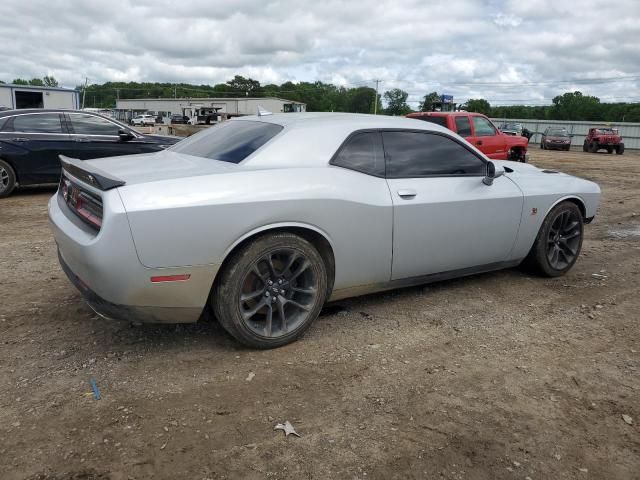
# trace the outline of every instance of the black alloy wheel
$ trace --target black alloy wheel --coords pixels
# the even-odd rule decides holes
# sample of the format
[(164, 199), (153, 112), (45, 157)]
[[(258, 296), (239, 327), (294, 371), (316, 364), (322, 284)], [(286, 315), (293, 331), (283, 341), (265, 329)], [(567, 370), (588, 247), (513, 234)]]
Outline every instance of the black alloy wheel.
[(12, 168), (9, 164), (2, 160), (0, 160), (0, 198), (7, 197), (11, 194), (15, 187), (16, 183), (16, 177), (14, 172)]
[(313, 306), (318, 295), (318, 281), (309, 261), (302, 252), (292, 249), (278, 249), (267, 253), (257, 260), (244, 278), (239, 303), (240, 311), (246, 326), (256, 334), (269, 338), (278, 338), (297, 329), (306, 319)]
[(573, 210), (566, 209), (557, 214), (552, 222), (548, 232), (547, 243), (547, 258), (551, 267), (557, 270), (562, 270), (574, 263), (578, 255), (582, 239), (582, 233), (580, 213), (576, 214)]
[(304, 333), (318, 316), (327, 296), (327, 271), (324, 260), (316, 248), (308, 240), (287, 231), (257, 237), (234, 253), (228, 260), (215, 283), (211, 298), (211, 305), (220, 324), (241, 343), (254, 348), (273, 348), (292, 342)]
[(528, 255), (522, 264), (535, 272), (551, 277), (561, 276), (571, 269), (580, 254), (583, 238), (583, 230), (584, 222), (582, 212), (576, 204), (570, 201), (565, 201), (555, 206), (546, 217), (541, 226), (535, 241)]

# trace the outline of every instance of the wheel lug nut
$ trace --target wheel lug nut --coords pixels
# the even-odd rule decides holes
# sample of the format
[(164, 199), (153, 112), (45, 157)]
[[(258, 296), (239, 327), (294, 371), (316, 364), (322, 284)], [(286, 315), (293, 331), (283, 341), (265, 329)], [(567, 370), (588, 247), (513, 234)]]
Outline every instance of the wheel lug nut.
[(265, 292), (265, 296), (268, 297), (270, 296), (270, 294), (267, 290), (267, 292)]
[(271, 285), (273, 284), (272, 280), (268, 280), (268, 284)]

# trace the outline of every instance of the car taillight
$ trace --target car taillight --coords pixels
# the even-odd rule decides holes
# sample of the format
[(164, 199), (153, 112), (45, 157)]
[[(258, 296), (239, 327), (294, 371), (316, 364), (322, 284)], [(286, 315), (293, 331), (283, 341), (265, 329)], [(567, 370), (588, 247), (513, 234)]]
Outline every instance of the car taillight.
[(87, 224), (96, 230), (100, 230), (102, 225), (103, 208), (102, 199), (98, 196), (86, 190), (63, 176), (61, 180), (60, 191), (64, 201), (71, 211)]

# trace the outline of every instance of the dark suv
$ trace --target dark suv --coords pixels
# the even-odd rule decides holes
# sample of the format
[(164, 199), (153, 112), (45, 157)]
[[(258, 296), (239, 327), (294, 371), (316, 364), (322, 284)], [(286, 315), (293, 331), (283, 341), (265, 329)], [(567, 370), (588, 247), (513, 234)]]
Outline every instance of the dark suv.
[(569, 151), (571, 146), (571, 136), (565, 128), (561, 127), (548, 127), (541, 136), (540, 149), (556, 149)]
[(83, 160), (104, 157), (154, 152), (164, 149), (178, 142), (181, 138), (152, 135), (143, 135), (117, 121), (92, 112), (68, 110), (27, 109), (0, 111), (0, 198), (9, 196), (16, 186), (59, 182), (61, 166), (58, 156), (62, 154)]

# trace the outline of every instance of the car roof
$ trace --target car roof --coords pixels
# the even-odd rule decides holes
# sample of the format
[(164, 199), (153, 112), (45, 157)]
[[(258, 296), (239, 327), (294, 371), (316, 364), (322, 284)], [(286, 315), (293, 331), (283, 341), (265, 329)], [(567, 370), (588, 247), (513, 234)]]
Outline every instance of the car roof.
[(476, 115), (485, 116), (484, 114), (476, 112), (461, 111), (447, 112), (443, 112), (434, 111), (430, 112), (414, 112), (406, 116), (412, 118), (416, 118), (424, 116), (451, 116), (472, 115)]
[[(286, 113), (269, 115), (237, 117), (221, 124), (252, 121), (274, 124), (283, 127), (283, 131), (242, 162), (240, 168), (282, 168), (308, 166), (328, 168), (327, 160), (332, 157), (345, 140), (353, 133), (364, 130), (414, 130), (439, 133), (465, 141), (454, 132), (439, 125), (414, 118), (380, 115), (324, 112), (309, 112), (305, 113)], [(478, 151), (479, 156), (484, 155)]]
[(74, 113), (89, 114), (93, 115), (104, 116), (98, 113), (89, 111), (69, 109), (46, 109), (39, 108), (35, 109), (18, 109), (6, 110), (0, 111), (0, 118), (10, 116), (21, 114), (42, 113)]
[(257, 121), (276, 124), (290, 129), (295, 128), (320, 128), (325, 127), (329, 128), (340, 127), (353, 130), (366, 129), (383, 129), (388, 128), (413, 129), (452, 133), (449, 129), (429, 122), (417, 121), (413, 118), (395, 116), (333, 112), (306, 112), (302, 113), (286, 113), (267, 115), (257, 115), (238, 117), (230, 121)]

